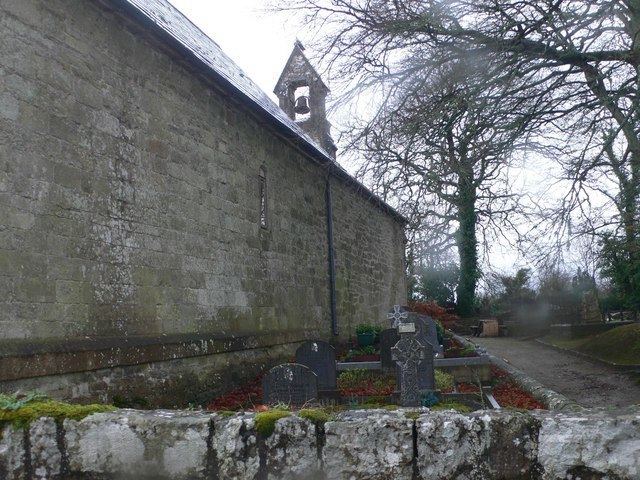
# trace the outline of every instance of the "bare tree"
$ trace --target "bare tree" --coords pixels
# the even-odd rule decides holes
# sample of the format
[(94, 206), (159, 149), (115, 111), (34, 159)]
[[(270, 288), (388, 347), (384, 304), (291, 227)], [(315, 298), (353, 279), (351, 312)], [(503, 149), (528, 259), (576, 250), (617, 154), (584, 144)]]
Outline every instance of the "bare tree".
[[(427, 71), (417, 68), (399, 84), (395, 85), (391, 94), (384, 99), (384, 105), (369, 123), (355, 127), (351, 143), (364, 161), (358, 173), (382, 196), (402, 199), (402, 210), (412, 219), (413, 247), (419, 249), (424, 243), (431, 256), (441, 257), (443, 251), (456, 248), (460, 265), (457, 292), (458, 311), (462, 314), (470, 314), (473, 308), (477, 281), (480, 275), (478, 243), (478, 234), (488, 246), (489, 240), (504, 234), (505, 229), (511, 230), (518, 207), (518, 198), (511, 194), (505, 170), (512, 153), (522, 145), (531, 117), (524, 114), (525, 109), (531, 107), (524, 102), (513, 103), (504, 93), (508, 90), (504, 85), (479, 92), (474, 86), (485, 73), (476, 65), (463, 61)], [(413, 55), (404, 61), (419, 66), (425, 63), (421, 55), (430, 55), (429, 51), (414, 49)]]
[(570, 187), (559, 205), (542, 231), (548, 236), (550, 228), (565, 238), (616, 230), (631, 262), (640, 262), (639, 234), (640, 182), (640, 136), (638, 104), (640, 53), (640, 3), (636, 0), (290, 0), (284, 7), (305, 12), (308, 20), (327, 30), (326, 58), (336, 77), (348, 79), (359, 88), (370, 86), (392, 77), (401, 80), (414, 72), (417, 65), (404, 62), (417, 48), (429, 48), (432, 53), (420, 67), (427, 70), (462, 61), (482, 63), (487, 74), (477, 86), (480, 90), (518, 79), (509, 90), (509, 98), (538, 103), (535, 114), (539, 136), (549, 138), (549, 146), (558, 149), (556, 157), (563, 168), (563, 179), (569, 181)]

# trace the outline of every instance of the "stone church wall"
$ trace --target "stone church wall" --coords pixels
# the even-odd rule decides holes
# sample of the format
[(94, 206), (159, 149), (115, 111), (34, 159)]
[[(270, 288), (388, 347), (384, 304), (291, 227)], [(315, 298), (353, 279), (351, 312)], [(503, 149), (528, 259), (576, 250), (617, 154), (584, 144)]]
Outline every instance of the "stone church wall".
[[(200, 75), (143, 28), (90, 0), (26, 0), (0, 3), (0, 371), (0, 391), (24, 387), (43, 388), (60, 397), (106, 399), (115, 392), (130, 395), (154, 393), (157, 403), (171, 402), (168, 391), (215, 392), (234, 378), (255, 373), (255, 366), (290, 356), (297, 342), (310, 337), (331, 338), (325, 198), (325, 171), (214, 83)], [(333, 180), (339, 330), (344, 339), (360, 321), (378, 321), (389, 304), (405, 301), (402, 224), (337, 177)], [(259, 167), (266, 169), (268, 196), (268, 229), (259, 227)]]

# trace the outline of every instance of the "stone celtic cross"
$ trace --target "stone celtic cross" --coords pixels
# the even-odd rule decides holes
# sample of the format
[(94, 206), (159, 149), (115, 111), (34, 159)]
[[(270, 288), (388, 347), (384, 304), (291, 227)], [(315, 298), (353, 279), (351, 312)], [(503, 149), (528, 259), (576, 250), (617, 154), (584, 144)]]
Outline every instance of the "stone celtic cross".
[(408, 313), (399, 305), (394, 305), (392, 311), (387, 314), (387, 318), (391, 321), (391, 325), (393, 328), (397, 328), (399, 324), (408, 318)]
[(392, 357), (396, 362), (400, 369), (400, 383), (401, 387), (400, 396), (400, 402), (402, 406), (413, 407), (420, 406), (421, 402), (420, 388), (418, 382), (418, 371), (421, 360), (426, 359), (426, 347), (416, 337), (413, 333), (405, 333), (400, 335), (400, 339), (392, 349)]

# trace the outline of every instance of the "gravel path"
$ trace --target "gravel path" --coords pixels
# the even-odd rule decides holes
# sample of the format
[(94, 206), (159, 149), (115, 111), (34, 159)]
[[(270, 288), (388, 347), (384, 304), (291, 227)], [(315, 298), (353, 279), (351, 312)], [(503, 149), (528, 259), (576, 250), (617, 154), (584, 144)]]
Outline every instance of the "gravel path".
[(557, 351), (531, 340), (527, 341), (503, 337), (498, 338), (471, 338), (473, 342), (482, 345), (492, 354), (505, 360), (551, 389), (586, 407), (606, 406), (617, 407), (640, 404), (640, 385), (637, 377), (622, 373), (597, 363)]

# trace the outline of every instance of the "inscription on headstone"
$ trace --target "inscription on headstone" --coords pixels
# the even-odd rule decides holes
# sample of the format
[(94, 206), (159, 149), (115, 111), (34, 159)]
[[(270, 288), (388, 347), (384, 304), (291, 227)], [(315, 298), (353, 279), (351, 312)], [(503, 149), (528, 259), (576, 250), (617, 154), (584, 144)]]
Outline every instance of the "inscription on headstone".
[(325, 341), (315, 340), (317, 341), (307, 341), (300, 345), (296, 351), (296, 363), (307, 366), (317, 375), (318, 387), (320, 391), (334, 390), (337, 388), (336, 383), (336, 356), (334, 347)]
[(392, 348), (392, 357), (397, 363), (399, 367), (400, 405), (408, 407), (416, 407), (421, 405), (421, 393), (418, 382), (418, 373), (421, 361), (425, 359), (429, 352), (427, 347), (415, 337), (417, 336), (412, 333), (405, 333), (400, 335), (400, 339), (396, 345)]
[(414, 333), (416, 332), (416, 328), (415, 323), (400, 323), (398, 326), (398, 333), (402, 334), (405, 333)]
[(303, 405), (318, 398), (318, 384), (316, 375), (309, 367), (295, 363), (288, 363), (279, 365), (272, 368), (265, 376), (263, 380), (263, 403), (270, 405), (280, 403), (298, 406)]

